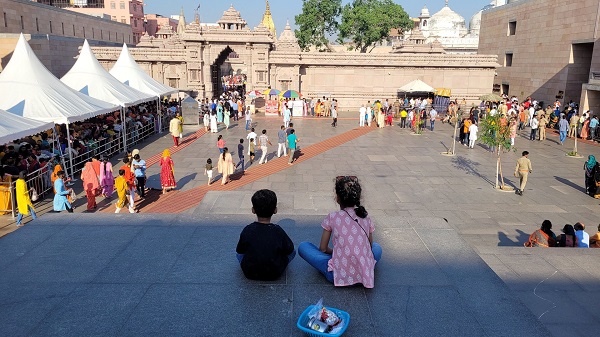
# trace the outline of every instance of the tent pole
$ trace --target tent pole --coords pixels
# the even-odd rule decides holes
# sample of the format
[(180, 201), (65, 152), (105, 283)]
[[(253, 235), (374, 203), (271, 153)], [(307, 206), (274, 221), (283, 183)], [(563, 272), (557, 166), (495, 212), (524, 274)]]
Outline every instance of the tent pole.
[(121, 119), (122, 129), (123, 145), (123, 149), (126, 153), (127, 149), (127, 140), (126, 142), (127, 137), (126, 133), (125, 114), (124, 107), (121, 107)]
[(159, 128), (158, 131), (159, 135), (162, 131), (162, 112), (160, 108), (160, 96), (158, 96), (157, 103), (157, 108), (158, 124)]
[(71, 171), (71, 181), (75, 181), (77, 180), (74, 175), (74, 169), (72, 155), (72, 150), (70, 136), (70, 131), (69, 124), (67, 121), (66, 125), (67, 137), (67, 143), (69, 151), (69, 160)]

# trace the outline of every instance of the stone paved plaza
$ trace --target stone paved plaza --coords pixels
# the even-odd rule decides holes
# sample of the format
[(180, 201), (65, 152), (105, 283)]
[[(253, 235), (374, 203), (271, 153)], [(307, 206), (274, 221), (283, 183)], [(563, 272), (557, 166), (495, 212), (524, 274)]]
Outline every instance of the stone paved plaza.
[[(523, 196), (493, 190), (495, 157), (482, 146), (470, 150), (459, 144), (454, 158), (441, 155), (451, 143), (452, 127), (437, 123), (435, 132), (426, 131), (419, 137), (397, 127), (374, 130), (329, 150), (326, 140), (354, 129), (356, 122), (345, 115), (336, 129), (329, 126), (329, 119), (294, 119), (301, 148), (321, 149), (321, 153), (278, 172), (269, 168), (278, 161), (249, 167), (246, 184), (242, 175), (234, 190), (224, 190), (218, 183), (207, 189), (203, 168), (207, 157), (217, 160), (216, 134), (206, 134), (173, 155), (179, 190), (157, 198), (154, 205), (141, 206), (138, 214), (110, 214), (114, 206), (102, 201), (98, 213), (47, 214), (0, 239), (0, 329), (3, 335), (65, 336), (102, 335), (301, 336), (294, 323), (305, 307), (323, 297), (327, 305), (349, 311), (352, 322), (344, 336), (513, 336), (517, 335), (594, 336), (600, 327), (600, 272), (597, 267), (600, 249), (526, 249), (521, 245), (545, 218), (552, 221), (557, 234), (565, 223), (585, 222), (591, 235), (599, 222), (599, 202), (583, 193), (583, 160), (565, 157), (573, 144), (559, 145), (554, 134), (545, 142), (531, 142), (520, 136), (516, 143), (517, 151), (529, 150), (534, 170)], [(289, 234), (296, 245), (303, 241), (319, 242), (321, 219), (334, 208), (333, 182), (336, 175), (358, 175), (364, 189), (364, 204), (376, 224), (375, 240), (383, 244), (383, 258), (377, 266), (375, 288), (334, 288), (298, 256), (279, 280), (265, 283), (245, 280), (233, 253), (242, 227), (253, 221), (250, 197), (255, 190), (268, 187), (279, 195), (278, 213), (274, 218)], [(142, 147), (142, 157), (150, 157), (173, 145), (167, 134)], [(200, 203), (177, 214), (162, 214), (184, 202), (183, 195), (208, 191)], [(266, 128), (274, 145), (281, 120), (257, 117), (257, 131)], [(503, 154), (504, 172), (510, 186), (518, 183), (512, 174), (518, 153)], [(234, 123), (232, 129), (222, 132), (231, 150), (247, 133)], [(159, 188), (159, 167), (155, 165), (148, 170), (150, 187)], [(578, 150), (584, 155), (600, 153), (597, 146), (581, 143)], [(186, 127), (186, 134), (195, 133), (197, 127)], [(14, 227), (6, 217), (6, 226)]]

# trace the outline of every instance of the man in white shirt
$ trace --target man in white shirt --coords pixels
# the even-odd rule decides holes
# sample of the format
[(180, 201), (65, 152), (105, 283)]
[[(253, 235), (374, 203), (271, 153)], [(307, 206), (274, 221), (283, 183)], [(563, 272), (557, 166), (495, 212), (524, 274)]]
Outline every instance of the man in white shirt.
[(365, 118), (367, 110), (365, 107), (364, 103), (359, 110), (359, 125), (360, 127), (364, 127), (365, 125)]
[[(257, 143), (257, 135), (254, 128), (251, 128), (251, 132), (247, 135), (247, 140), (250, 141), (250, 139), (253, 139), (253, 143), (256, 147)], [(250, 155), (250, 146), (248, 146), (248, 155)]]
[(272, 145), (266, 134), (267, 132), (266, 130), (262, 130), (262, 134), (259, 138), (259, 144), (261, 148), (261, 153), (262, 151), (261, 157), (259, 161), (259, 164), (261, 164), (267, 163), (267, 161), (268, 145)]
[(471, 124), (471, 125), (468, 130), (469, 132), (469, 148), (473, 149), (476, 141), (477, 139), (478, 127), (475, 123)]
[(432, 109), (429, 113), (430, 117), (430, 130), (433, 131), (434, 131), (434, 126), (435, 120), (437, 116), (438, 113), (437, 112), (433, 107)]
[(534, 115), (530, 122), (531, 130), (530, 136), (530, 140), (532, 141), (536, 139), (536, 136), (539, 125), (539, 121), (537, 115)]

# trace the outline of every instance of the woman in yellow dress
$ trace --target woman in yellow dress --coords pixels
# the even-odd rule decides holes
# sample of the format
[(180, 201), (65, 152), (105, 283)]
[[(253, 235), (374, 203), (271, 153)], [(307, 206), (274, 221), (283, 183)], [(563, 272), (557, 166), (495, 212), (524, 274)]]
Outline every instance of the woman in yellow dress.
[(0, 210), (6, 210), (4, 211), (0, 211), (0, 215), (3, 215), (9, 213), (8, 211), (12, 209), (11, 194), (10, 186), (12, 182), (12, 176), (8, 174), (5, 174), (4, 168), (0, 166)]
[(16, 227), (21, 226), (22, 222), (23, 216), (29, 215), (30, 211), (33, 221), (37, 218), (32, 202), (29, 195), (29, 190), (25, 181), (26, 172), (22, 170), (19, 174), (19, 177), (16, 182), (16, 200), (18, 208), (18, 214), (16, 222)]

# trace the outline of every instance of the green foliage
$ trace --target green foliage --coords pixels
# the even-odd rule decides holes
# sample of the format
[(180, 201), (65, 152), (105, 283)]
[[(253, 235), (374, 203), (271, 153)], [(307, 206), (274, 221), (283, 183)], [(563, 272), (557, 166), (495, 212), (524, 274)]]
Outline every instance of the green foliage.
[(302, 14), (295, 16), (296, 25), (300, 28), (295, 30), (295, 34), (301, 48), (306, 51), (313, 45), (322, 52), (327, 46), (329, 41), (326, 34), (332, 35), (336, 33), (338, 25), (337, 18), (341, 12), (341, 0), (303, 0)]
[(483, 143), (492, 148), (501, 149), (505, 152), (511, 151), (510, 129), (507, 121), (503, 125), (500, 114), (497, 114), (493, 116), (486, 115), (486, 117), (482, 118), (479, 123), (479, 140)]
[(413, 22), (401, 6), (395, 3), (391, 0), (355, 0), (350, 4), (345, 5), (342, 10), (342, 19), (339, 28), (338, 42), (341, 43), (348, 41), (352, 42), (355, 50), (360, 50), (361, 53), (365, 53), (379, 42), (386, 40), (389, 36), (391, 29), (395, 28), (404, 31), (413, 27)]

